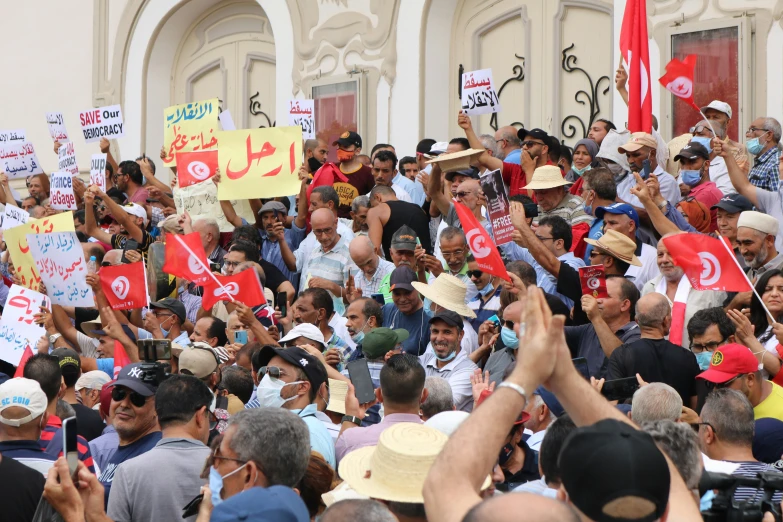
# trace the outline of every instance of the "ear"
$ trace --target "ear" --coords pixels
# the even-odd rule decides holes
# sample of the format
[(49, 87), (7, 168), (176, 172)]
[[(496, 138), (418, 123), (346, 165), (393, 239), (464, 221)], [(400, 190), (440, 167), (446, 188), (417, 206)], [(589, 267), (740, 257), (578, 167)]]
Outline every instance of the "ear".
[(377, 399), (379, 403), (383, 403), (383, 396), (382, 391), (380, 387), (379, 387), (374, 390), (374, 391), (376, 398)]
[(427, 388), (423, 388), (420, 400), (420, 403), (424, 403), (427, 399), (429, 394), (429, 390)]
[(728, 338), (728, 342), (731, 343), (736, 343), (736, 338), (734, 334), (731, 334)]

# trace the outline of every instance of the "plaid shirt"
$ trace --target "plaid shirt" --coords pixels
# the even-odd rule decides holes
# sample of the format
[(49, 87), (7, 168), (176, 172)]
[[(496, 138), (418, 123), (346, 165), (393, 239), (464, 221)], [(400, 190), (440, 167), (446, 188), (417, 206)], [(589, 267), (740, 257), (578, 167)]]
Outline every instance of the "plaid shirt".
[(751, 169), (749, 175), (749, 180), (751, 184), (761, 189), (773, 192), (778, 191), (779, 179), (779, 168), (780, 152), (777, 147), (774, 147), (756, 158), (754, 165)]
[(384, 259), (379, 257), (379, 263), (375, 272), (370, 280), (366, 280), (366, 274), (360, 269), (354, 277), (354, 281), (356, 289), (361, 290), (363, 297), (371, 297), (373, 294), (380, 293), (380, 288), (384, 280), (395, 268), (394, 264)]

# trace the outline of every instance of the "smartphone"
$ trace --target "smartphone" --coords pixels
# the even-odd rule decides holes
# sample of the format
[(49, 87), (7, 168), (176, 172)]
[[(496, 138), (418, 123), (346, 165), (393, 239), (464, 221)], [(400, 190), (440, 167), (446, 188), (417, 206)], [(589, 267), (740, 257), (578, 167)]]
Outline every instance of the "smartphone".
[(278, 292), (277, 295), (276, 302), (283, 317), (287, 315), (287, 292)]
[(62, 420), (63, 444), (63, 450), (68, 464), (71, 477), (75, 477), (78, 462), (77, 431), (77, 419), (74, 417)]
[(346, 367), (351, 381), (355, 389), (355, 395), (360, 404), (365, 404), (375, 400), (374, 388), (368, 366), (367, 359), (359, 359), (347, 363)]
[(121, 260), (121, 264), (128, 264), (132, 262), (126, 257), (126, 252), (134, 250), (138, 250), (139, 246), (138, 242), (132, 239), (127, 239), (123, 248), (123, 254)]
[(642, 179), (646, 180), (649, 176), (651, 172), (651, 167), (649, 159), (645, 159), (642, 163), (642, 168), (639, 174)]
[(499, 328), (501, 324), (500, 320), (496, 314), (493, 315), (486, 320), (493, 322), (495, 329)]
[(385, 304), (385, 298), (383, 294), (379, 293), (374, 293), (376, 294), (371, 294), (371, 298), (375, 300), (380, 306), (384, 306)]
[(279, 220), (278, 215), (278, 211), (277, 209), (273, 209), (273, 212), (274, 220), (277, 221)]
[(234, 331), (234, 343), (242, 345), (247, 344), (248, 340), (248, 337), (247, 330), (238, 330)]
[(147, 362), (156, 362), (160, 360), (171, 360), (171, 340), (167, 339), (144, 339), (135, 341), (139, 350), (139, 355), (142, 361)]
[(623, 400), (631, 398), (636, 390), (640, 387), (637, 379), (634, 375), (633, 377), (624, 378), (606, 381), (603, 386), (601, 393), (608, 401)]
[(582, 357), (572, 359), (572, 361), (577, 370), (585, 379), (589, 381), (590, 379), (588, 364), (586, 358)]

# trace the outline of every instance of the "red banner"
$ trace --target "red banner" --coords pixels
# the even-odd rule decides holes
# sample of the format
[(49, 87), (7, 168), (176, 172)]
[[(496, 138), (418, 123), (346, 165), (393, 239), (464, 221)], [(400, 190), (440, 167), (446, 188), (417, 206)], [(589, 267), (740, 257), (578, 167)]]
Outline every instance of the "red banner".
[(251, 307), (266, 303), (264, 292), (257, 274), (254, 269), (246, 269), (239, 273), (231, 276), (216, 276), (222, 287), (214, 282), (211, 278), (207, 283), (203, 285), (204, 289), (202, 300), (202, 307), (206, 310), (210, 310), (219, 301), (237, 301)]

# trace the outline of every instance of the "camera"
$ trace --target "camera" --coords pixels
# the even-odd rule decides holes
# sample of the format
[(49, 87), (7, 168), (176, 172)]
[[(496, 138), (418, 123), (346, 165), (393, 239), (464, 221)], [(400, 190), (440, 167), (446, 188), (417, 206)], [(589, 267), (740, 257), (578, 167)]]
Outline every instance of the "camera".
[(142, 373), (142, 381), (156, 386), (163, 382), (168, 376), (166, 372), (166, 365), (158, 361), (163, 360), (171, 360), (171, 341), (167, 339), (145, 339), (136, 341), (142, 363), (139, 367)]
[[(702, 494), (710, 490), (717, 490), (709, 510), (702, 512), (703, 521), (724, 522), (761, 522), (766, 512), (772, 513), (776, 522), (781, 522), (781, 515), (779, 502), (774, 502), (773, 497), (777, 491), (783, 491), (783, 474), (769, 472), (757, 473), (755, 477), (751, 476), (731, 475), (703, 471), (698, 490)], [(738, 487), (753, 488), (757, 490), (753, 497), (745, 501), (736, 501), (733, 497)]]

